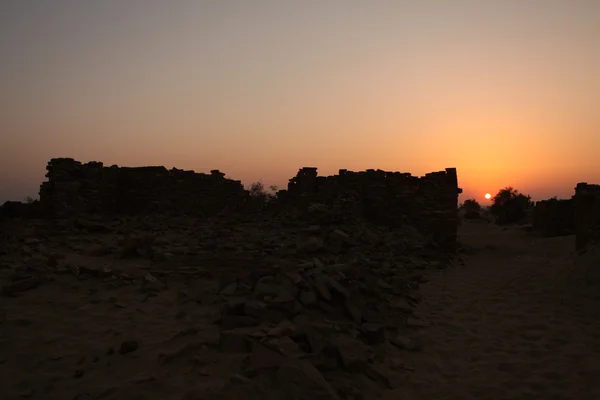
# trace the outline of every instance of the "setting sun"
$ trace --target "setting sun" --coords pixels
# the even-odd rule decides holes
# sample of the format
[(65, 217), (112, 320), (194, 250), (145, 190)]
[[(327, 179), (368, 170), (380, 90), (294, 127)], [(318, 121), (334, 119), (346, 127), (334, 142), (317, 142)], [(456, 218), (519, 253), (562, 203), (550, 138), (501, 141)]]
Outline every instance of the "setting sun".
[(485, 197), (485, 199), (489, 200), (491, 198), (491, 194), (487, 193), (486, 193), (484, 197)]

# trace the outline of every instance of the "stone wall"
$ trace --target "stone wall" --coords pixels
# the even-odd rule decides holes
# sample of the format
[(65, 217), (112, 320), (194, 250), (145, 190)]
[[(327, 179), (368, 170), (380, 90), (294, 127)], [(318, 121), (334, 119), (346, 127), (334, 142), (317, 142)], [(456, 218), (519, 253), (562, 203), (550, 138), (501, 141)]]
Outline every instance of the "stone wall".
[(236, 207), (243, 203), (247, 195), (240, 181), (227, 179), (216, 169), (207, 174), (175, 169), (168, 170), (164, 167), (144, 167), (134, 168), (113, 166), (105, 167), (101, 162), (91, 162), (84, 164), (69, 158), (57, 158), (50, 161), (47, 166), (47, 181), (42, 184), (40, 190), (40, 202), (47, 211), (56, 214), (65, 214), (87, 212), (141, 213), (146, 212), (195, 212), (209, 214), (217, 212), (226, 207)]
[(458, 195), (463, 191), (458, 188), (456, 169), (450, 167), (444, 171), (431, 173), (419, 178), (408, 173), (390, 172), (379, 170), (370, 170), (359, 172), (353, 172), (342, 169), (337, 176), (318, 176), (317, 168), (302, 168), (289, 182), (287, 191), (281, 191), (279, 195), (284, 202), (290, 202), (302, 207), (315, 202), (342, 209), (347, 213), (356, 213), (377, 223), (394, 226), (410, 224), (431, 235), (438, 244), (449, 249), (454, 249), (456, 245), (458, 221), (457, 211)]
[(600, 237), (600, 185), (592, 185), (585, 183), (578, 183), (575, 189), (575, 194), (574, 198), (575, 206), (575, 222), (576, 246), (578, 250), (584, 250), (591, 244), (599, 241)]
[(560, 236), (573, 234), (575, 230), (575, 212), (573, 199), (559, 200), (555, 198), (536, 202), (533, 215), (533, 228), (545, 236)]

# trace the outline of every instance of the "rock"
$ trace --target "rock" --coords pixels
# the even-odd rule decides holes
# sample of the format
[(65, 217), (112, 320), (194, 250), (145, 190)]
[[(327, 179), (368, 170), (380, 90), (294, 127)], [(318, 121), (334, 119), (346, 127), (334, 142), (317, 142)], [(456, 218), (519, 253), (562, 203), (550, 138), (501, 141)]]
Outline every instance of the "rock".
[(417, 319), (413, 317), (408, 317), (406, 321), (406, 325), (407, 327), (416, 328), (423, 328), (428, 326), (429, 325), (425, 322), (421, 320)]
[(316, 274), (314, 281), (315, 291), (326, 301), (331, 301), (332, 297), (331, 293), (329, 289), (328, 279), (319, 273), (317, 276)]
[(328, 277), (326, 278), (325, 279), (326, 283), (332, 294), (336, 293), (340, 295), (345, 299), (349, 299), (350, 298), (350, 294), (349, 290), (342, 286), (339, 282), (334, 279)]
[(272, 370), (276, 369), (285, 362), (285, 357), (273, 350), (272, 350), (261, 344), (256, 343), (252, 343), (251, 353), (244, 362), (243, 371), (244, 375), (252, 378), (267, 370)]
[(287, 320), (283, 320), (277, 327), (271, 329), (267, 332), (267, 336), (275, 336), (279, 337), (284, 336), (291, 336), (295, 334), (298, 328), (291, 322)]
[(28, 278), (16, 281), (6, 284), (2, 286), (1, 292), (3, 296), (12, 297), (24, 292), (35, 288), (41, 283), (41, 279), (34, 277), (28, 277)]
[(353, 240), (347, 233), (340, 229), (334, 229), (329, 235), (329, 239), (332, 243), (344, 245), (348, 245), (355, 244)]
[(318, 215), (322, 215), (327, 214), (329, 213), (329, 209), (326, 205), (319, 203), (313, 203), (309, 205), (308, 210), (309, 214)]
[(265, 342), (265, 344), (272, 348), (276, 349), (278, 352), (287, 357), (297, 357), (304, 354), (297, 343), (293, 341), (289, 336), (283, 336), (285, 337), (272, 338)]
[(363, 296), (358, 289), (354, 289), (351, 291), (346, 291), (347, 299), (345, 302), (345, 307), (348, 313), (356, 323), (360, 324), (362, 322), (363, 318), (364, 311), (366, 307), (365, 300)]
[(222, 331), (220, 334), (219, 347), (222, 352), (227, 353), (246, 353), (250, 351), (250, 342), (246, 334), (240, 332), (230, 331)]
[(312, 234), (316, 234), (320, 233), (322, 228), (318, 225), (311, 225), (304, 230), (305, 233)]
[(257, 283), (254, 288), (254, 297), (261, 300), (268, 296), (277, 297), (283, 289), (276, 279), (275, 276), (263, 276)]
[(238, 287), (238, 283), (234, 282), (228, 285), (219, 292), (220, 294), (228, 296), (232, 296), (236, 294), (236, 291)]
[(82, 219), (78, 218), (74, 224), (75, 228), (87, 231), (93, 233), (101, 233), (110, 232), (110, 230), (107, 226), (97, 222)]
[(391, 308), (399, 311), (405, 314), (411, 315), (413, 311), (413, 307), (404, 299), (396, 297), (393, 297), (390, 302), (389, 305)]
[(378, 344), (386, 342), (385, 326), (381, 324), (368, 322), (362, 324), (359, 329), (363, 337), (371, 344)]
[(316, 305), (318, 301), (317, 296), (312, 290), (305, 290), (301, 292), (300, 291), (299, 300), (305, 307), (311, 307)]
[(346, 300), (344, 304), (345, 308), (347, 312), (354, 321), (359, 324), (362, 322), (363, 316), (363, 312), (361, 308), (355, 304), (350, 300)]
[(298, 253), (314, 253), (319, 251), (324, 248), (324, 244), (322, 240), (316, 237), (310, 237), (302, 240), (298, 240), (296, 247)]
[(124, 341), (126, 342), (122, 342), (119, 350), (119, 354), (123, 355), (126, 354), (133, 352), (137, 350), (139, 346), (137, 342), (135, 341)]
[(234, 316), (224, 316), (221, 320), (220, 324), (223, 328), (228, 329), (232, 329), (246, 327), (251, 327), (259, 325), (260, 321), (256, 318), (248, 316), (232, 315)]
[(279, 368), (276, 373), (276, 378), (277, 386), (281, 399), (313, 400), (339, 400), (337, 393), (314, 366), (307, 361), (295, 361), (292, 363), (286, 363)]
[(348, 371), (355, 372), (364, 371), (369, 359), (368, 351), (365, 345), (360, 341), (345, 335), (339, 335), (334, 337), (331, 343), (337, 352), (343, 365)]
[(410, 351), (418, 351), (422, 349), (421, 344), (415, 339), (399, 334), (394, 337), (391, 341), (392, 344), (402, 349)]
[(381, 363), (375, 363), (373, 364), (368, 364), (365, 369), (365, 374), (370, 378), (376, 381), (380, 382), (389, 389), (394, 389), (394, 380), (390, 378), (390, 374)]
[(150, 274), (146, 274), (142, 280), (141, 289), (142, 293), (156, 293), (161, 291), (165, 289), (166, 285), (154, 276)]

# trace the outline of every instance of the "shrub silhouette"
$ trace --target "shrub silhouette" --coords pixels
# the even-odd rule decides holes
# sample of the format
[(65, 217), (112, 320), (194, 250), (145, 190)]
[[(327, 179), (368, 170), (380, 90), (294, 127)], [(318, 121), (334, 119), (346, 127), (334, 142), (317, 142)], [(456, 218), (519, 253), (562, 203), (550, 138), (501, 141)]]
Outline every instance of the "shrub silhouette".
[(474, 199), (468, 199), (462, 204), (462, 208), (465, 212), (465, 218), (470, 219), (476, 219), (480, 218), (481, 205)]
[(258, 181), (251, 184), (248, 190), (250, 199), (250, 204), (255, 207), (261, 208), (266, 206), (268, 204), (274, 202), (277, 198), (276, 194), (275, 194), (278, 189), (277, 185), (272, 185), (268, 188), (272, 191), (268, 193), (262, 182)]
[(526, 215), (528, 209), (533, 206), (533, 202), (531, 201), (531, 197), (520, 193), (515, 189), (511, 187), (506, 187), (498, 192), (492, 199), (492, 204), (489, 211), (495, 216), (497, 224), (507, 224), (520, 222)]

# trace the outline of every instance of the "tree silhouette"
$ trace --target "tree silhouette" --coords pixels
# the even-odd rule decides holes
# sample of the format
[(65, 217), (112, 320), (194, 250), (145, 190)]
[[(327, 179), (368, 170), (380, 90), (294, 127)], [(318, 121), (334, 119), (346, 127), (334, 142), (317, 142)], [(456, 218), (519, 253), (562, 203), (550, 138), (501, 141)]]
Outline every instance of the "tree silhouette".
[(492, 199), (492, 204), (489, 211), (496, 217), (496, 222), (499, 224), (506, 224), (520, 222), (526, 215), (527, 209), (533, 206), (533, 203), (530, 196), (519, 193), (519, 191), (509, 186), (499, 191)]

